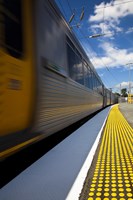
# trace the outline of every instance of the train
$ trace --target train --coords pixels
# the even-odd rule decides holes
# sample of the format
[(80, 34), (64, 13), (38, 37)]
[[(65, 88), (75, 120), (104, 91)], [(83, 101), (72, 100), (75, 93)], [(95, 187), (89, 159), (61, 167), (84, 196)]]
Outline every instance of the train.
[(59, 131), (85, 117), (109, 105), (116, 103), (117, 97), (108, 89), (104, 85), (91, 62), (80, 43), (66, 21), (54, 0), (0, 0), (0, 5), (1, 9), (0, 16), (0, 159), (6, 158), (14, 153)]

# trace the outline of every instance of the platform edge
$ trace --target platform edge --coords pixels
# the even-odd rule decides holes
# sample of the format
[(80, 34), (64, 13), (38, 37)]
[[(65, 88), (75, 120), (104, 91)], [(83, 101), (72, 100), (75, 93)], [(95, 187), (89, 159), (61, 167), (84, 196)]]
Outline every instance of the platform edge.
[(92, 147), (82, 167), (78, 175), (69, 192), (65, 200), (70, 200), (74, 199), (75, 200), (79, 200), (79, 197), (82, 190), (85, 179), (87, 175), (89, 169), (92, 163), (94, 155), (96, 151), (99, 141), (101, 137), (102, 132), (106, 123), (109, 113), (113, 106), (111, 106), (106, 117), (100, 130)]

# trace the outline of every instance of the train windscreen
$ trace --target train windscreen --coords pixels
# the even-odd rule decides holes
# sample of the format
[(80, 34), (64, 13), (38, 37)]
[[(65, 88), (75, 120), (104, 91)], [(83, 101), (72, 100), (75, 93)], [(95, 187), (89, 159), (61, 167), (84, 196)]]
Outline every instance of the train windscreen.
[(2, 12), (1, 17), (3, 25), (4, 39), (3, 37), (4, 43), (4, 47), (9, 54), (14, 57), (19, 58), (22, 56), (23, 52), (23, 47), (22, 30), (22, 5), (21, 7), (22, 1), (20, 0), (5, 0), (3, 1), (1, 0), (1, 7)]

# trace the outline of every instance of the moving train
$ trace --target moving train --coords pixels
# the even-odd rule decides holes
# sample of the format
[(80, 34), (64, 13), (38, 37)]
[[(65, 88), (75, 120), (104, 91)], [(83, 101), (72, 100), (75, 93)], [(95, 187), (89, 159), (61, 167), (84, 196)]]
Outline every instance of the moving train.
[(109, 90), (105, 87), (93, 66), (82, 47), (74, 35), (72, 31), (64, 19), (54, 0), (0, 0), (1, 13), (0, 14), (0, 159), (8, 156), (18, 150), (47, 137), (100, 109), (116, 102), (116, 96)]

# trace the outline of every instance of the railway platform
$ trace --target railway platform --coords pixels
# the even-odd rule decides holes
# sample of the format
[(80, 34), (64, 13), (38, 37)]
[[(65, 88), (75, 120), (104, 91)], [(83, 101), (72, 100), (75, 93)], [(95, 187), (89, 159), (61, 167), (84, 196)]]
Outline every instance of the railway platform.
[[(111, 109), (100, 143), (94, 158), (93, 162), (86, 179), (82, 192), (80, 196), (80, 200), (133, 200), (133, 130), (131, 126), (127, 122), (124, 117), (125, 115), (131, 125), (133, 122), (133, 110), (131, 104), (120, 104), (118, 110), (118, 106), (115, 106)], [(119, 110), (119, 109), (123, 112), (123, 116)], [(131, 115), (132, 112), (132, 117)]]
[(90, 120), (59, 144), (20, 174), (0, 190), (0, 200), (41, 200), (43, 199), (48, 200), (133, 200), (133, 152), (132, 148), (133, 144), (133, 128), (132, 124), (133, 118), (133, 104), (119, 104), (105, 109)]

